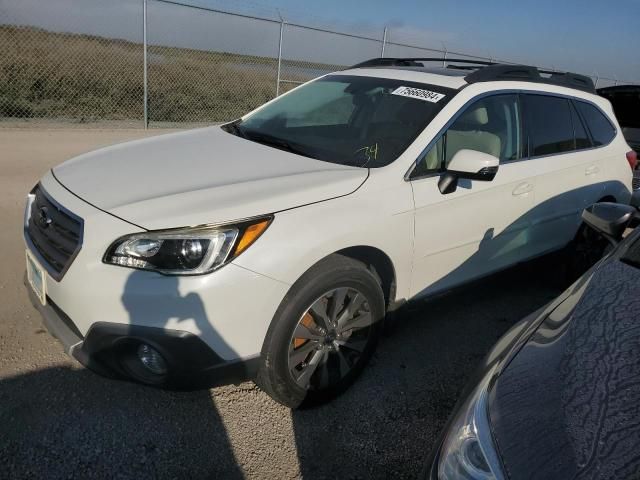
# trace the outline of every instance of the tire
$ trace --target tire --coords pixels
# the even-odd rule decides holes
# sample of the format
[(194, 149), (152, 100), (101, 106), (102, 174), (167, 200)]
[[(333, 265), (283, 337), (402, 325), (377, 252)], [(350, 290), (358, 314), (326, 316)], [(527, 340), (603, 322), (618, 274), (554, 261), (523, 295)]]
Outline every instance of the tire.
[(346, 390), (357, 378), (373, 354), (379, 337), (385, 313), (384, 296), (378, 278), (362, 262), (337, 254), (332, 254), (308, 270), (291, 288), (281, 303), (271, 323), (262, 347), (260, 365), (256, 381), (259, 387), (276, 401), (290, 408), (297, 408), (326, 402)]

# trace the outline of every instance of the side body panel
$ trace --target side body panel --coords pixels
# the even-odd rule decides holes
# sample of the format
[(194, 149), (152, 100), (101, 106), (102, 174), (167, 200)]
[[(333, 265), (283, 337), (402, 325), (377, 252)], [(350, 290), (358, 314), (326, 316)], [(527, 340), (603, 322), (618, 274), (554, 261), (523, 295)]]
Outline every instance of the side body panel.
[(272, 224), (256, 243), (236, 259), (233, 263), (286, 283), (292, 284), (310, 267), (332, 253), (350, 247), (364, 246), (376, 248), (385, 254), (393, 264), (396, 276), (397, 298), (408, 298), (413, 245), (413, 200), (410, 184), (398, 178), (390, 182), (384, 169), (374, 170), (363, 187), (351, 195), (277, 213)]

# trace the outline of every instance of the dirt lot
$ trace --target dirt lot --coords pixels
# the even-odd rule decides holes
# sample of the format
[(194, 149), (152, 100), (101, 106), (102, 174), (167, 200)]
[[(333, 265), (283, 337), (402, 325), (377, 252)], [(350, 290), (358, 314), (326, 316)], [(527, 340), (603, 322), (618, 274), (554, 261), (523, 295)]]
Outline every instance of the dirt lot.
[(65, 356), (60, 345), (43, 330), (37, 315), (28, 304), (22, 283), (24, 260), (21, 225), (24, 196), (48, 168), (76, 154), (101, 146), (157, 133), (131, 130), (58, 130), (0, 129), (0, 225), (0, 412), (0, 478), (300, 478), (415, 478), (472, 369), (508, 326), (557, 295), (557, 287), (549, 286), (540, 274), (545, 265), (538, 263), (503, 273), (462, 291), (419, 305), (380, 346), (371, 366), (349, 392), (329, 405), (309, 410), (292, 412), (274, 403), (251, 383), (192, 393), (167, 392), (101, 378), (87, 371)]

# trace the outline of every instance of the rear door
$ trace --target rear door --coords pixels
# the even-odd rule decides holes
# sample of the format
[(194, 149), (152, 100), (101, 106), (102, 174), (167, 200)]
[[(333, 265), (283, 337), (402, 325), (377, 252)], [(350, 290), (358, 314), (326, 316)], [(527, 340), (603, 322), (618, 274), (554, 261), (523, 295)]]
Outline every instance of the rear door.
[(600, 198), (604, 190), (603, 184), (604, 172), (602, 153), (592, 148), (592, 141), (580, 114), (575, 107), (572, 100), (566, 97), (541, 94), (524, 94), (523, 98), (529, 149), (529, 161), (536, 164), (536, 204), (532, 218), (531, 255), (537, 255), (560, 248), (572, 240), (580, 224), (582, 209)]

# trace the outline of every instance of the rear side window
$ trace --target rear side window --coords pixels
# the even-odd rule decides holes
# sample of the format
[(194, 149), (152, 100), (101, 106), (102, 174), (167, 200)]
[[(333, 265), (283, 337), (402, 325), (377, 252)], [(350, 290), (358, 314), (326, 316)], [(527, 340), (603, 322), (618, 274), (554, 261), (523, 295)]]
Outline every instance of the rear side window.
[(527, 114), (529, 141), (529, 156), (541, 156), (573, 151), (575, 147), (574, 134), (569, 101), (565, 98), (540, 95), (523, 95)]
[(593, 140), (594, 146), (598, 146), (605, 145), (611, 142), (615, 136), (615, 129), (611, 123), (601, 111), (593, 105), (585, 102), (576, 101), (577, 108), (585, 120)]

